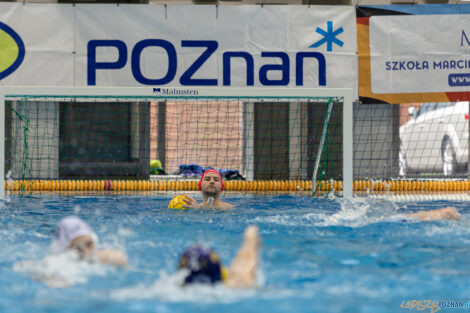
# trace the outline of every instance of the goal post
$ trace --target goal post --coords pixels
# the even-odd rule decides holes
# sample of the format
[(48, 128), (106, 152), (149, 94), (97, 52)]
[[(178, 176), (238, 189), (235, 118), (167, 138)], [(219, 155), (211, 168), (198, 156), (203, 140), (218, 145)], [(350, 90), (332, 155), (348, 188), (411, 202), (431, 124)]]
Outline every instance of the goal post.
[[(192, 120), (191, 113), (180, 114), (175, 122), (170, 117), (156, 114), (161, 108), (168, 109), (185, 105), (195, 110), (200, 107), (203, 112), (192, 113), (195, 119), (208, 119), (212, 110), (227, 106), (227, 111), (216, 113), (210, 120), (219, 119), (221, 123), (231, 123), (232, 114), (236, 115), (237, 120), (232, 128), (227, 128), (224, 132), (234, 132), (239, 128), (243, 128), (234, 138), (237, 143), (235, 148), (228, 144), (223, 158), (230, 160), (231, 149), (237, 149), (243, 174), (247, 180), (253, 179), (253, 168), (266, 165), (264, 160), (258, 160), (252, 155), (256, 149), (260, 154), (275, 153), (278, 140), (269, 134), (265, 136), (264, 132), (275, 132), (282, 128), (287, 131), (285, 154), (308, 149), (303, 146), (311, 143), (300, 137), (302, 132), (297, 126), (306, 113), (300, 109), (305, 102), (324, 102), (333, 101), (342, 105), (342, 188), (344, 197), (353, 197), (353, 89), (317, 88), (243, 88), (221, 87), (187, 88), (176, 87), (0, 87), (0, 122), (6, 126), (6, 108), (10, 109), (9, 125), (11, 134), (5, 134), (5, 127), (0, 127), (0, 153), (2, 160), (0, 167), (0, 197), (5, 198), (5, 177), (13, 172), (16, 179), (60, 178), (66, 171), (72, 178), (80, 168), (78, 161), (58, 162), (72, 150), (87, 154), (87, 148), (77, 148), (77, 141), (88, 145), (87, 132), (97, 134), (96, 142), (108, 140), (100, 135), (100, 131), (113, 132), (113, 127), (128, 129), (127, 133), (116, 137), (113, 142), (128, 141), (126, 148), (106, 148), (106, 152), (118, 158), (125, 149), (129, 159), (148, 164), (150, 146), (147, 141), (157, 142), (148, 133), (158, 132), (156, 124), (161, 120), (175, 127), (176, 146), (159, 147), (159, 156), (194, 144), (222, 158), (216, 148), (217, 140), (226, 141), (224, 134), (218, 133), (215, 140), (206, 142), (209, 135), (201, 139), (193, 134), (205, 131), (206, 125)], [(279, 106), (288, 109), (270, 114), (285, 120), (285, 125), (274, 123), (254, 134), (254, 130), (246, 125), (269, 123), (255, 118), (277, 103), (288, 104)], [(100, 116), (92, 118), (95, 130), (84, 129), (80, 120), (91, 117), (79, 106), (84, 103), (102, 112)], [(100, 162), (93, 160), (88, 162), (88, 171), (96, 173), (102, 167), (111, 166), (100, 157)], [(109, 107), (105, 104), (120, 101), (128, 103), (153, 103), (152, 106)], [(115, 159), (112, 170), (117, 172), (135, 166)], [(305, 170), (304, 161), (297, 156), (287, 166)], [(4, 156), (19, 152), (23, 155), (8, 161)], [(18, 142), (15, 147), (10, 141), (7, 150), (5, 142), (12, 138)], [(43, 103), (31, 107), (25, 108), (26, 103)], [(44, 172), (30, 173), (36, 168), (44, 168)], [(208, 156), (206, 166), (215, 166)], [(74, 130), (70, 131), (67, 123), (74, 123)], [(20, 175), (18, 171), (26, 169), (30, 172)], [(165, 143), (165, 139), (158, 138), (158, 145)], [(308, 158), (322, 157), (317, 149), (317, 154)], [(42, 131), (35, 132), (36, 127), (45, 127)], [(126, 120), (124, 124), (115, 126), (120, 120)], [(7, 161), (11, 163), (8, 170), (4, 167)], [(230, 107), (236, 107), (238, 111), (231, 111)], [(137, 169), (136, 176), (143, 177)], [(68, 140), (74, 142), (72, 146), (68, 145)], [(27, 145), (35, 145), (32, 151)], [(178, 133), (185, 127), (184, 134)], [(45, 146), (46, 136), (49, 149)], [(82, 155), (80, 161), (87, 158)], [(287, 178), (296, 176), (287, 174)], [(264, 145), (261, 150), (257, 145)], [(47, 161), (40, 161), (47, 156)]]

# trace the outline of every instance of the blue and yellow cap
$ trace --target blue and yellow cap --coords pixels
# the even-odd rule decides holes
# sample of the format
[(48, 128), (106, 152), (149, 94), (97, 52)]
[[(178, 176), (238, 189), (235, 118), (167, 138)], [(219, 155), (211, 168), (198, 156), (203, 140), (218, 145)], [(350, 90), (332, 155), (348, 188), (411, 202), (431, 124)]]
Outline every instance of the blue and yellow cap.
[(187, 248), (183, 253), (180, 259), (179, 269), (188, 269), (189, 273), (184, 282), (185, 284), (194, 283), (200, 283), (213, 284), (222, 281), (225, 275), (223, 275), (223, 269), (221, 265), (220, 260), (217, 254), (213, 249), (199, 245), (195, 245)]

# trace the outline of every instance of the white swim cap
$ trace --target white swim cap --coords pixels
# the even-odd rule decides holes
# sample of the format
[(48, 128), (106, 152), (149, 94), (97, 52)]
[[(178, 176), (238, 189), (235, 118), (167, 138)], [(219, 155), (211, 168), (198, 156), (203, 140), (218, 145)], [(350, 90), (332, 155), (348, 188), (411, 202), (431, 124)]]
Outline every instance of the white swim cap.
[(51, 245), (51, 253), (59, 253), (64, 252), (72, 241), (78, 237), (87, 235), (92, 237), (96, 246), (98, 242), (98, 237), (86, 223), (77, 216), (69, 216), (62, 219), (57, 225), (55, 231), (54, 238)]

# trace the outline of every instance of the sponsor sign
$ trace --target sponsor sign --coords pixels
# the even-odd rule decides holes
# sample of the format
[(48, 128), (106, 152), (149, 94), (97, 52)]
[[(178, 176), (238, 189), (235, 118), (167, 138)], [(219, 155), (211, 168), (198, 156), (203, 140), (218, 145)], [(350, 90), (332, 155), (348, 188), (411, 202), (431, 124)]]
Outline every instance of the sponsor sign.
[(73, 6), (64, 4), (34, 4), (0, 3), (0, 32), (0, 39), (7, 38), (8, 45), (0, 46), (0, 76), (0, 85), (55, 86), (160, 86), (165, 87), (188, 86), (264, 86), (357, 88), (357, 55), (355, 13), (354, 7), (338, 6), (251, 6), (177, 5), (81, 4)]

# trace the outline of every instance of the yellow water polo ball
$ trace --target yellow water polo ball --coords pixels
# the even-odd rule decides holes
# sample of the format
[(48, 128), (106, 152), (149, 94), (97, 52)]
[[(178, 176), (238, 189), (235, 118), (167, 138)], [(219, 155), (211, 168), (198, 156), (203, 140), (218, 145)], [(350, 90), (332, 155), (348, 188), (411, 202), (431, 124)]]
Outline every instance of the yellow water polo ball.
[(185, 209), (189, 208), (187, 206), (189, 202), (189, 200), (186, 196), (182, 195), (177, 195), (179, 196), (175, 196), (169, 203), (168, 208), (173, 209)]

